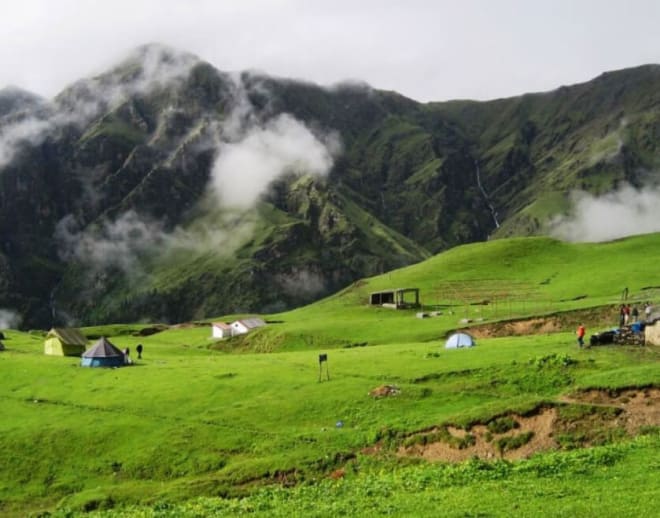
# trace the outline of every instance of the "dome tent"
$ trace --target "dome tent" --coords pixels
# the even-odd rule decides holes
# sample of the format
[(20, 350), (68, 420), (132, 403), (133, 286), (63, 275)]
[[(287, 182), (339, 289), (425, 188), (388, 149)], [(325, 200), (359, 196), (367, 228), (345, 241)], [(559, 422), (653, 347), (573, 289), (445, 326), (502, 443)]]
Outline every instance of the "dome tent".
[(101, 337), (93, 346), (82, 355), (81, 366), (92, 367), (116, 367), (125, 365), (125, 356), (123, 352), (116, 347), (104, 337)]
[(470, 335), (466, 333), (453, 333), (447, 340), (445, 344), (445, 349), (450, 349), (468, 347), (472, 347), (476, 345), (474, 338)]

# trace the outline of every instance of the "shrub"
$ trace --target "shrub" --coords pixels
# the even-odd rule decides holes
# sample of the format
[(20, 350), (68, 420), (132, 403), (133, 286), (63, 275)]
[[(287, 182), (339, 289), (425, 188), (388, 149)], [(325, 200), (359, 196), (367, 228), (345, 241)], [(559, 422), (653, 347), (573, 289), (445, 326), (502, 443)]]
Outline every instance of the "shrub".
[(488, 431), (492, 434), (500, 434), (505, 433), (511, 430), (519, 428), (519, 424), (516, 420), (509, 416), (504, 416), (495, 419), (487, 423), (487, 427)]
[(495, 444), (500, 454), (502, 454), (507, 451), (515, 450), (530, 442), (534, 435), (534, 431), (529, 431), (513, 436), (502, 437), (496, 440)]

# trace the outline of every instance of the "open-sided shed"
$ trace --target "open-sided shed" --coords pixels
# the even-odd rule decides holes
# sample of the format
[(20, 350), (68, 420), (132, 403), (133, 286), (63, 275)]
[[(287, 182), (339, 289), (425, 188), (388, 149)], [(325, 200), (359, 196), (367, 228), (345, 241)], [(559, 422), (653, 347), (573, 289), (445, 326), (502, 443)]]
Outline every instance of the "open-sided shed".
[(407, 309), (420, 307), (419, 292), (419, 288), (400, 288), (370, 293), (370, 304), (396, 309)]

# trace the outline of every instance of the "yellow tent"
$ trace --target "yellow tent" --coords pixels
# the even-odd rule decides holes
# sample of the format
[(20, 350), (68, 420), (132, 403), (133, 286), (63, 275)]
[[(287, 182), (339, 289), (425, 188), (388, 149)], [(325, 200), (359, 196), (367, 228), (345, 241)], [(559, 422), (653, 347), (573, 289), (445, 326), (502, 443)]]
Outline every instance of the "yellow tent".
[(52, 328), (48, 333), (44, 345), (44, 353), (47, 355), (70, 356), (79, 356), (84, 353), (87, 346), (87, 340), (78, 329), (70, 328)]

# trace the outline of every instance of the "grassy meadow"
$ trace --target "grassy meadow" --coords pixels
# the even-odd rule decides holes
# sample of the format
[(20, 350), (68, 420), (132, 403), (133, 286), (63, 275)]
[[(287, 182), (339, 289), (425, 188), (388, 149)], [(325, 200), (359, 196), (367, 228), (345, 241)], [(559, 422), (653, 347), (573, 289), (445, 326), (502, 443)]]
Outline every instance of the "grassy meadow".
[[(85, 369), (76, 358), (43, 356), (43, 332), (6, 331), (5, 350), (0, 355), (2, 421), (0, 427), (0, 514), (8, 516), (67, 516), (90, 512), (106, 516), (329, 516), (333, 515), (464, 516), (542, 515), (555, 516), (653, 516), (660, 486), (658, 423), (633, 433), (598, 422), (566, 428), (558, 444), (527, 459), (470, 459), (459, 463), (433, 462), (399, 454), (407, 440), (449, 424), (465, 430), (509, 414), (528, 415), (551, 405), (567, 416), (594, 414), (599, 407), (566, 402), (565, 396), (584, 390), (660, 387), (660, 347), (608, 346), (578, 350), (572, 328), (555, 333), (482, 339), (473, 349), (444, 350), (444, 334), (459, 325), (465, 310), (474, 320), (491, 305), (472, 305), (488, 293), (473, 286), (492, 286), (512, 317), (583, 309), (616, 303), (625, 285), (634, 299), (645, 300), (660, 283), (660, 272), (653, 270), (654, 258), (660, 256), (660, 235), (651, 235), (600, 245), (571, 245), (543, 238), (505, 240), (461, 247), (411, 267), (362, 281), (321, 302), (286, 313), (265, 316), (272, 323), (249, 336), (215, 343), (208, 325), (181, 326), (147, 336), (135, 336), (142, 326), (121, 324), (82, 329), (88, 337), (106, 335), (120, 348), (144, 345), (143, 358), (127, 369)], [(417, 320), (412, 312), (367, 307), (368, 292), (390, 287), (420, 287), (423, 303), (442, 306), (442, 316)], [(472, 285), (469, 297), (450, 298), (441, 289), (459, 282)], [(319, 381), (318, 353), (328, 353), (329, 380)], [(375, 399), (368, 392), (382, 385), (396, 386), (397, 394)], [(529, 293), (532, 285), (538, 305), (520, 295)], [(592, 322), (589, 329), (609, 322)]]

